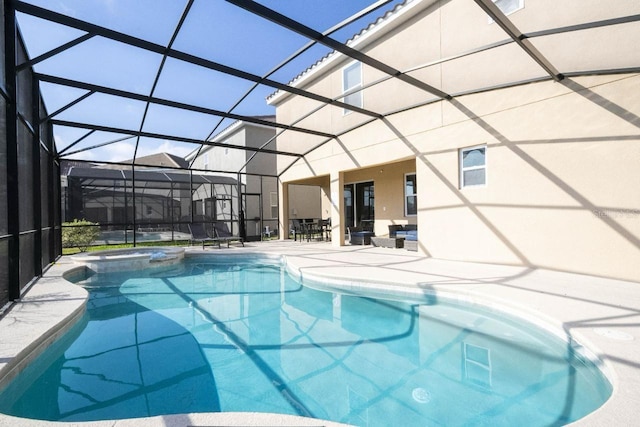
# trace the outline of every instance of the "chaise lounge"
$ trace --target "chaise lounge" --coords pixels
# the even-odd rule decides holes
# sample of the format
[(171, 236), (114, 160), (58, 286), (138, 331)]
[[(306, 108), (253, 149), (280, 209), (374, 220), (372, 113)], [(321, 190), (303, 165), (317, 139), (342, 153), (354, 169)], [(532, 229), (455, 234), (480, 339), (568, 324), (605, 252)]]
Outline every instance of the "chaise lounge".
[(206, 243), (216, 243), (220, 249), (220, 242), (218, 239), (210, 237), (205, 229), (204, 224), (200, 223), (191, 223), (187, 224), (191, 236), (189, 242), (190, 247), (193, 242), (202, 242), (202, 249), (204, 250)]
[(214, 222), (214, 230), (216, 238), (220, 247), (220, 241), (227, 243), (227, 247), (229, 247), (231, 242), (237, 242), (241, 243), (244, 248), (244, 241), (242, 237), (233, 235), (228, 228), (227, 224), (224, 222)]

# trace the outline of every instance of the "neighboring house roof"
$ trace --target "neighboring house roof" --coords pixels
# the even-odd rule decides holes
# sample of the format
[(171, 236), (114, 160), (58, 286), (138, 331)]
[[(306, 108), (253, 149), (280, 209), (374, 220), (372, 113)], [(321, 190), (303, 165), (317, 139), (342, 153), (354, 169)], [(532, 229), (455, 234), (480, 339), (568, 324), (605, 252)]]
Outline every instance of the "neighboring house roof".
[[(275, 123), (276, 119), (275, 115), (258, 115), (254, 116), (250, 116), (251, 118), (263, 120), (273, 122)], [(259, 125), (251, 123), (247, 123), (251, 125), (259, 126)]]
[[(423, 0), (404, 0), (393, 8), (362, 29), (344, 43), (352, 47), (363, 42), (365, 38), (373, 40), (371, 36), (402, 13), (408, 10), (407, 6), (413, 4), (418, 4)], [(288, 82), (288, 85), (295, 86), (305, 81), (322, 69), (330, 62), (344, 55), (334, 50), (321, 58), (311, 65)], [(288, 94), (286, 91), (278, 90), (271, 94), (265, 99), (269, 105), (277, 99), (280, 95)]]
[[(163, 166), (183, 168), (188, 168), (188, 162), (184, 158), (180, 157), (164, 152), (140, 157), (136, 158), (135, 164), (143, 164), (149, 166)], [(131, 162), (131, 160), (129, 160), (124, 163)]]
[[(161, 182), (165, 182), (207, 184), (220, 184), (237, 185), (237, 180), (226, 176), (214, 175), (189, 174), (187, 173), (163, 171), (142, 170), (135, 172), (136, 181)], [(133, 180), (133, 174), (131, 170), (118, 170), (110, 168), (91, 168), (74, 166), (69, 169), (67, 176), (73, 178), (100, 180)]]
[(84, 161), (66, 160), (62, 160), (60, 163), (60, 176), (64, 176), (68, 175), (70, 170), (74, 167), (89, 168), (97, 167), (97, 165), (89, 162)]
[[(248, 122), (241, 120), (237, 120), (209, 139), (212, 142), (222, 142), (236, 131), (245, 126), (264, 127), (263, 125)], [(201, 154), (211, 148), (211, 146), (204, 146), (201, 151), (199, 148), (194, 150), (185, 156), (185, 160), (187, 163), (193, 159), (196, 154)], [(258, 115), (250, 117), (275, 123), (276, 115)]]

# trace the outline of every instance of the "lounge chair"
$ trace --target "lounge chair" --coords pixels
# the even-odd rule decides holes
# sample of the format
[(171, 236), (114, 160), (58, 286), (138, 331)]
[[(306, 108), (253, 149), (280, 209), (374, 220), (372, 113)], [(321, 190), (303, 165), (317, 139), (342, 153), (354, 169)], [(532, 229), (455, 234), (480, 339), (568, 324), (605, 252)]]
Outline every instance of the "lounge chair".
[(242, 237), (238, 236), (234, 236), (229, 230), (225, 222), (216, 222), (214, 225), (214, 229), (215, 235), (218, 240), (227, 242), (227, 246), (229, 247), (231, 242), (237, 242), (241, 243), (244, 248), (244, 242)]
[(211, 238), (206, 231), (204, 224), (200, 223), (193, 223), (187, 224), (191, 237), (189, 243), (190, 247), (193, 242), (201, 242), (203, 251), (206, 243), (216, 243), (220, 249), (220, 241), (215, 238)]

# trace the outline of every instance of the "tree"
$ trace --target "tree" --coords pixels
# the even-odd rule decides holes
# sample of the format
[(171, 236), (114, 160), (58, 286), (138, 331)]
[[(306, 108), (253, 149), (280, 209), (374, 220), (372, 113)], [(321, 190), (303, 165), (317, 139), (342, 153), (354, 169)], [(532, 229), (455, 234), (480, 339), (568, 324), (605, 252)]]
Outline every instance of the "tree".
[(100, 233), (99, 224), (84, 220), (78, 220), (76, 219), (72, 222), (66, 222), (62, 224), (62, 243), (63, 247), (76, 247), (84, 252), (98, 237)]

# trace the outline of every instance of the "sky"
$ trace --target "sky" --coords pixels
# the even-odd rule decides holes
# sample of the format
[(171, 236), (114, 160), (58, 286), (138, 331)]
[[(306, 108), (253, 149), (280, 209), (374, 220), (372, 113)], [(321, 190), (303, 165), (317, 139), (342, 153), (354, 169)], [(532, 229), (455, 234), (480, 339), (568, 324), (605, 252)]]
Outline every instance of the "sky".
[[(191, 9), (173, 45), (173, 49), (210, 60), (257, 75), (263, 76), (308, 41), (303, 37), (243, 10), (223, 0), (195, 0)], [(67, 78), (145, 95), (150, 94), (162, 59), (160, 55), (99, 37), (94, 37), (34, 66), (35, 72)], [(186, 4), (187, 0), (27, 0), (32, 4), (151, 42), (167, 46)], [(251, 82), (170, 58), (165, 63), (153, 95), (157, 97), (228, 112), (240, 97), (253, 86)], [(145, 111), (146, 103), (102, 94), (94, 94), (58, 115), (57, 119), (135, 130), (139, 130)], [(376, 1), (371, 0), (260, 0), (262, 4), (322, 32)], [(218, 117), (151, 104), (144, 121), (143, 131), (205, 140), (215, 128), (215, 135), (233, 122), (228, 119), (221, 121)], [(18, 23), (30, 57), (33, 58), (84, 34), (80, 31), (19, 13)], [(136, 137), (70, 156), (86, 160), (123, 161), (133, 158)], [(315, 46), (271, 77), (274, 81), (286, 83), (331, 50), (323, 46)], [(41, 89), (47, 109), (51, 113), (87, 92), (42, 82)], [(245, 115), (266, 115), (276, 113), (264, 100), (275, 89), (260, 85), (233, 112)], [(156, 139), (141, 138), (137, 157), (163, 151), (183, 156), (198, 148), (195, 144), (179, 143)], [(337, 39), (344, 42), (400, 1), (396, 0), (333, 35)], [(59, 152), (85, 134), (87, 130), (56, 126), (54, 132)], [(122, 138), (122, 134), (96, 132), (70, 149), (67, 153)]]

